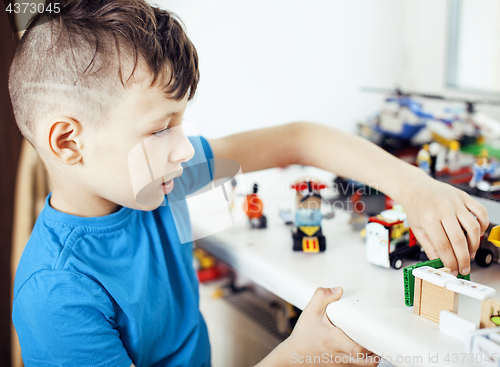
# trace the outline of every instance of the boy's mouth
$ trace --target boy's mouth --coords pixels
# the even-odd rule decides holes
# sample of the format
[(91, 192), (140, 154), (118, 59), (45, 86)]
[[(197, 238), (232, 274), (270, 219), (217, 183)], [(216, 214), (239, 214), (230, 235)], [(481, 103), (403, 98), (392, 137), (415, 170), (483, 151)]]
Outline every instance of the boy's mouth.
[(162, 182), (161, 186), (165, 195), (171, 192), (174, 186), (174, 184), (173, 179), (168, 180), (170, 181)]
[(181, 170), (181, 172), (171, 179), (167, 181), (164, 181), (164, 179), (162, 176), (162, 182), (160, 186), (162, 188), (163, 192), (165, 195), (169, 193), (173, 190), (174, 184), (174, 183), (173, 179), (177, 177), (181, 176), (182, 172)]

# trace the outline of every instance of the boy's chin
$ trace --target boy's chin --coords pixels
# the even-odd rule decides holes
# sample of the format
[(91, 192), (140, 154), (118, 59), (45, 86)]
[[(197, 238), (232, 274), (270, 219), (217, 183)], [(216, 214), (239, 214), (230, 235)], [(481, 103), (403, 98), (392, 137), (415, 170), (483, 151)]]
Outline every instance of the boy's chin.
[(165, 198), (164, 196), (160, 199), (159, 199), (157, 203), (151, 203), (151, 205), (145, 205), (141, 204), (136, 201), (133, 207), (130, 207), (133, 209), (145, 211), (152, 211), (156, 209), (161, 206), (165, 206)]

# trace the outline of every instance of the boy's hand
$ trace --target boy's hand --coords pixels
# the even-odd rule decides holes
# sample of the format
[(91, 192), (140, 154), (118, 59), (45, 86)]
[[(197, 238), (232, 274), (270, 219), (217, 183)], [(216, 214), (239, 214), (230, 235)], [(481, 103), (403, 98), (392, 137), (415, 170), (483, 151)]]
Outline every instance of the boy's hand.
[[(296, 365), (319, 366), (329, 365), (342, 366), (377, 366), (380, 358), (354, 342), (343, 331), (332, 324), (326, 314), (326, 306), (330, 303), (337, 301), (341, 297), (343, 290), (339, 288), (317, 288), (311, 300), (302, 313), (291, 335), (257, 366), (266, 366), (268, 361), (270, 366), (292, 366)], [(371, 356), (367, 360), (366, 355)]]
[(474, 257), (480, 243), (480, 238), (486, 230), (489, 224), (487, 212), (485, 208), (466, 193), (449, 185), (433, 179), (426, 175), (422, 175), (406, 185), (400, 196), (401, 203), (407, 214), (410, 226), (416, 237), (430, 259), (440, 258), (444, 266), (450, 268), (453, 274), (457, 276), (457, 271), (464, 275), (470, 273), (470, 258)]

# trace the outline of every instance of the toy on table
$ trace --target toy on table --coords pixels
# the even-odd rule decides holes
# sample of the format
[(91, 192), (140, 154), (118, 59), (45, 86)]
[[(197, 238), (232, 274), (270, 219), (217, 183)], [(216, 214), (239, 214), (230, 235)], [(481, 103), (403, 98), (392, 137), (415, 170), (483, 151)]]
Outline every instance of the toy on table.
[(334, 179), (332, 186), (333, 190), (336, 194), (327, 198), (323, 197), (323, 202), (329, 204), (335, 208), (340, 207), (350, 212), (351, 217), (348, 222), (355, 231), (361, 231), (365, 226), (369, 217), (379, 213), (386, 208), (385, 204), (386, 196), (374, 188), (351, 179), (346, 179), (339, 176)]
[(333, 211), (326, 216), (321, 213), (322, 197), (319, 190), (325, 189), (328, 185), (308, 179), (292, 184), (291, 188), (296, 190), (296, 210), (294, 226), (292, 230), (293, 246), (293, 250), (313, 253), (322, 252), (326, 250), (326, 240), (322, 233), (321, 225), (321, 221), (324, 217), (329, 218), (333, 217)]
[(485, 180), (487, 175), (491, 178), (497, 178), (500, 174), (499, 170), (500, 166), (497, 162), (493, 162), (488, 159), (488, 152), (485, 150), (483, 150), (480, 156), (476, 160), (472, 167), (473, 173), (472, 179), (470, 180), (469, 185), (472, 188), (477, 188), (482, 191), (493, 191), (500, 190), (500, 182), (491, 183)]
[(429, 144), (424, 144), (423, 146), (420, 150), (417, 155), (416, 162), (417, 166), (423, 170), (428, 174), (432, 173), (431, 172), (431, 156), (429, 152)]
[[(405, 289), (405, 302), (407, 306), (413, 306), (413, 313), (434, 322), (439, 323), (439, 330), (445, 334), (465, 342), (466, 353), (479, 348), (478, 343), (483, 348), (482, 355), (486, 351), (491, 354), (500, 352), (500, 300), (491, 298), (496, 295), (496, 290), (488, 286), (472, 282), (469, 276), (460, 276), (456, 277), (450, 274), (450, 269), (444, 267), (440, 259), (431, 260), (408, 267), (403, 270)], [(469, 297), (480, 302), (480, 315), (472, 315), (471, 312), (477, 312), (474, 307), (461, 310), (461, 316), (458, 315), (458, 295)], [(480, 316), (480, 322), (474, 322), (475, 316)], [(485, 339), (476, 337), (481, 335), (485, 336)]]
[(207, 252), (200, 248), (195, 248), (193, 252), (193, 257), (194, 267), (196, 270), (199, 281), (203, 283), (209, 281), (213, 280), (218, 279), (227, 275), (227, 269), (212, 256), (207, 253)]
[(267, 219), (263, 212), (263, 204), (261, 200), (257, 195), (258, 189), (258, 185), (255, 183), (253, 187), (253, 191), (252, 194), (247, 195), (246, 200), (244, 204), (244, 210), (249, 219), (250, 224), (252, 228), (259, 228), (257, 229), (267, 228)]
[(490, 266), (494, 262), (500, 264), (500, 226), (496, 226), (494, 227), (490, 225), (481, 239), (480, 244), (475, 256), (475, 260), (476, 264), (480, 266), (485, 268)]
[(365, 228), (366, 257), (368, 261), (376, 265), (388, 268), (400, 269), (403, 265), (403, 259), (427, 260), (425, 253), (417, 241), (407, 223), (407, 216), (400, 206), (395, 206), (395, 208), (383, 211), (378, 215), (369, 218)]

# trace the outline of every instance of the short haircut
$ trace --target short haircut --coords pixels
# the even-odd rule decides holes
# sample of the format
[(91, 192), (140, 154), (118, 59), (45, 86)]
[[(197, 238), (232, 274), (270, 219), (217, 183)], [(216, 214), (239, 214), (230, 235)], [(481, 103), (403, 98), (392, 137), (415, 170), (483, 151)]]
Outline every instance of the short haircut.
[(40, 13), (31, 20), (18, 46), (10, 71), (9, 88), (16, 121), (21, 132), (35, 148), (34, 140), (38, 121), (56, 113), (73, 113), (84, 122), (98, 126), (102, 124), (111, 108), (119, 103), (121, 94), (137, 67), (145, 65), (151, 76), (151, 84), (162, 88), (168, 98), (180, 100), (189, 92), (188, 99), (193, 98), (199, 79), (198, 57), (195, 48), (187, 36), (180, 20), (173, 13), (150, 6), (143, 0), (95, 0), (91, 1), (67, 0), (46, 1), (60, 4), (60, 13)]

